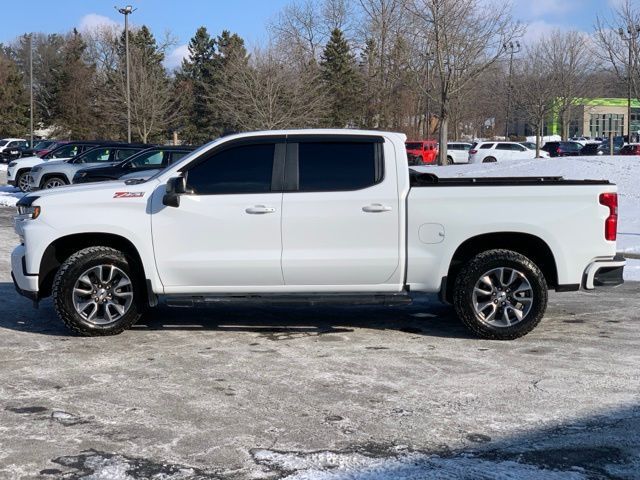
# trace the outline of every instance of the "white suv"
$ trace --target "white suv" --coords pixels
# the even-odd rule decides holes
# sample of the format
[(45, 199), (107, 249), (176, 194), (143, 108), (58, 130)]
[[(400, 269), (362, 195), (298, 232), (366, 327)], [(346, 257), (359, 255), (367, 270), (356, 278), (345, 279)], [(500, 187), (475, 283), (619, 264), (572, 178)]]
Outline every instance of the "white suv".
[[(536, 151), (527, 148), (521, 144), (516, 142), (503, 142), (490, 141), (486, 142), (481, 142), (473, 146), (469, 153), (469, 163), (490, 163), (499, 161), (524, 160), (536, 158)], [(549, 154), (541, 150), (540, 155), (541, 158), (548, 158)]]
[(469, 163), (469, 152), (472, 147), (472, 143), (462, 142), (447, 142), (447, 158), (449, 164), (458, 164)]

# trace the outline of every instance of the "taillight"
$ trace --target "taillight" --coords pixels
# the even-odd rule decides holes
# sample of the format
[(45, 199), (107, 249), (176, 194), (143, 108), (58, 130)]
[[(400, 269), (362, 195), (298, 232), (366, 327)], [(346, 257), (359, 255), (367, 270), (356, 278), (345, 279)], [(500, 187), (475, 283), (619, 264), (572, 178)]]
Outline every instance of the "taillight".
[(559, 147), (557, 147), (556, 152), (558, 154), (562, 153), (561, 152), (561, 148)]
[(478, 153), (478, 150), (473, 149), (469, 151), (470, 154), (474, 154)]
[(599, 198), (599, 204), (609, 207), (609, 215), (605, 221), (605, 239), (609, 241), (615, 241), (617, 237), (618, 209), (618, 197), (617, 193), (602, 193)]

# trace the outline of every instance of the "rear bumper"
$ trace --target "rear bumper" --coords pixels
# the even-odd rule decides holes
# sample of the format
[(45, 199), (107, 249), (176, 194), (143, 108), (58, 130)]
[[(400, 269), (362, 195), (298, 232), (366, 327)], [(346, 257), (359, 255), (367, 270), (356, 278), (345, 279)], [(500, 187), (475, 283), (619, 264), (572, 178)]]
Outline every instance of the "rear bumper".
[(588, 290), (592, 290), (598, 287), (610, 287), (624, 284), (623, 273), (626, 262), (622, 255), (617, 255), (612, 259), (595, 261), (588, 266), (583, 275), (582, 287)]

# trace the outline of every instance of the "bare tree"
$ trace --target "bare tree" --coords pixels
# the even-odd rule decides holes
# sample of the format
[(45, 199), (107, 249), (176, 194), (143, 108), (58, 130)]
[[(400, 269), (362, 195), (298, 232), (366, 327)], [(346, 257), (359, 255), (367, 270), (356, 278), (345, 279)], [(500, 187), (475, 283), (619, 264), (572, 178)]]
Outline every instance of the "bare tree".
[(557, 90), (554, 84), (554, 76), (548, 67), (547, 50), (545, 45), (546, 39), (542, 38), (537, 44), (527, 47), (524, 57), (515, 65), (514, 76), (512, 81), (515, 107), (535, 130), (536, 134), (536, 156), (540, 156), (541, 138), (545, 121), (550, 117), (557, 94)]
[(584, 53), (588, 51), (588, 39), (584, 33), (576, 31), (564, 32), (557, 30), (546, 37), (542, 46), (547, 62), (546, 70), (552, 73), (557, 94), (555, 100), (555, 105), (558, 110), (558, 115), (560, 119), (562, 139), (567, 140), (569, 132), (569, 124), (576, 104), (581, 96), (585, 95), (591, 89), (589, 84), (590, 78), (589, 73), (596, 67), (591, 56)]
[(513, 21), (511, 15), (511, 5), (507, 3), (494, 3), (487, 5), (487, 2), (479, 0), (411, 0), (408, 5), (408, 9), (415, 18), (419, 27), (416, 31), (416, 35), (421, 35), (433, 54), (433, 64), (437, 87), (431, 94), (440, 104), (440, 131), (439, 164), (446, 164), (447, 154), (448, 124), (452, 98), (463, 95), (471, 83), (501, 58), (505, 52), (504, 45), (521, 35), (523, 30), (521, 26)]
[(241, 130), (253, 130), (314, 127), (320, 124), (326, 107), (318, 70), (311, 68), (298, 69), (276, 55), (273, 49), (254, 52), (249, 63), (240, 59), (234, 59), (228, 63), (223, 75), (224, 89), (211, 98), (223, 120)]
[(633, 98), (640, 98), (640, 87), (638, 80), (640, 73), (640, 64), (637, 60), (640, 54), (640, 47), (638, 27), (640, 23), (640, 10), (635, 7), (631, 0), (625, 0), (621, 5), (613, 10), (610, 17), (597, 16), (596, 27), (594, 36), (596, 56), (614, 73), (620, 82), (625, 85), (629, 82)]

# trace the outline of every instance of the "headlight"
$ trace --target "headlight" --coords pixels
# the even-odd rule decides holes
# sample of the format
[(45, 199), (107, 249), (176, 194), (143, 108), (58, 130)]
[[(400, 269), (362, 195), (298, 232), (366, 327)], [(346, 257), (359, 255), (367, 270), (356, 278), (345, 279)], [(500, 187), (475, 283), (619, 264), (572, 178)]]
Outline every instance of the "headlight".
[(22, 219), (35, 219), (39, 217), (41, 213), (41, 206), (34, 206), (33, 203), (40, 197), (27, 195), (19, 200), (17, 203), (18, 217)]
[(15, 167), (17, 164), (17, 162), (13, 161), (14, 162), (10, 162), (8, 166), (9, 167)]

